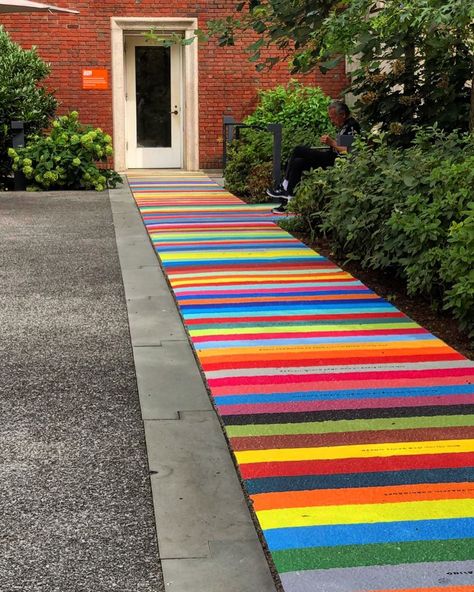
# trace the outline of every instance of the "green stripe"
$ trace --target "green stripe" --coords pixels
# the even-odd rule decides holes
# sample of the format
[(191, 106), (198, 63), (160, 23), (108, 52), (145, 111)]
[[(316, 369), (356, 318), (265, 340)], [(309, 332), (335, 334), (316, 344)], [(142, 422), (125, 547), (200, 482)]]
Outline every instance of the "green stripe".
[(473, 539), (457, 539), (459, 540), (410, 542), (404, 543), (374, 544), (327, 547), (317, 547), (302, 549), (295, 549), (273, 552), (272, 557), (279, 573), (292, 571), (382, 565), (393, 565), (423, 562), (454, 561), (462, 561), (474, 558), (474, 548)]
[(257, 424), (226, 426), (226, 431), (229, 437), (260, 436), (303, 434), (316, 434), (350, 432), (376, 430), (392, 430), (443, 427), (461, 427), (474, 425), (474, 415), (411, 417), (354, 420), (277, 424)]

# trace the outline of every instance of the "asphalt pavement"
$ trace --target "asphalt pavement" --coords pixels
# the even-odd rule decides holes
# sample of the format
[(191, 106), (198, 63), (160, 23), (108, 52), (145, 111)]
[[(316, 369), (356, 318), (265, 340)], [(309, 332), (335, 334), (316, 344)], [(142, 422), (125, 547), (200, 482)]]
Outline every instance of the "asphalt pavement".
[(163, 592), (274, 592), (275, 585), (238, 479), (223, 432), (208, 395), (173, 298), (126, 183), (122, 188), (108, 192), (82, 192), (0, 193), (0, 514), (0, 591), (5, 592)]

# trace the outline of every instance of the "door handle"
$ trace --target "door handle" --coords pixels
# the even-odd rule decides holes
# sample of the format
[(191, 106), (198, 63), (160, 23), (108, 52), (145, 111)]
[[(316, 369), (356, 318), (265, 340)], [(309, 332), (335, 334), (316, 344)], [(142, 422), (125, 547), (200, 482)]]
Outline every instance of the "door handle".
[(177, 108), (176, 106), (175, 109), (172, 111), (170, 111), (170, 114), (178, 115), (179, 113), (178, 109)]

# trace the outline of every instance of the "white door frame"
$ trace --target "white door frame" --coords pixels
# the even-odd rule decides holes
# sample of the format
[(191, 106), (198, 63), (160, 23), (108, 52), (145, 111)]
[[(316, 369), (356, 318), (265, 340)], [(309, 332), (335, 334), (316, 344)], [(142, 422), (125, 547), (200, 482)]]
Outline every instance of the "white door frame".
[[(125, 87), (125, 77), (124, 40), (126, 32), (146, 32), (153, 28), (157, 34), (174, 32), (182, 34), (185, 39), (191, 39), (198, 26), (197, 19), (193, 18), (169, 18), (111, 17), (111, 24), (113, 121), (114, 129), (113, 133), (115, 166), (116, 170), (121, 171), (126, 170)], [(183, 170), (199, 170), (199, 136), (198, 113), (198, 45), (196, 41), (182, 47), (183, 97), (183, 109), (184, 113), (183, 130)]]

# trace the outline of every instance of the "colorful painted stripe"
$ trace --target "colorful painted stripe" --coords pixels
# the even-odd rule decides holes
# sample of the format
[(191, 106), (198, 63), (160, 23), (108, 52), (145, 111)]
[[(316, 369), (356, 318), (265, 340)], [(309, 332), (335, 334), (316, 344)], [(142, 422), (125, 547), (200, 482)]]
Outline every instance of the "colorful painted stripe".
[(474, 364), (420, 326), (347, 273), (278, 227), (268, 205), (246, 205), (203, 175), (130, 177), (130, 184), (152, 242), (171, 285), (216, 406), (226, 430), (246, 490), (286, 592), (474, 592)]

